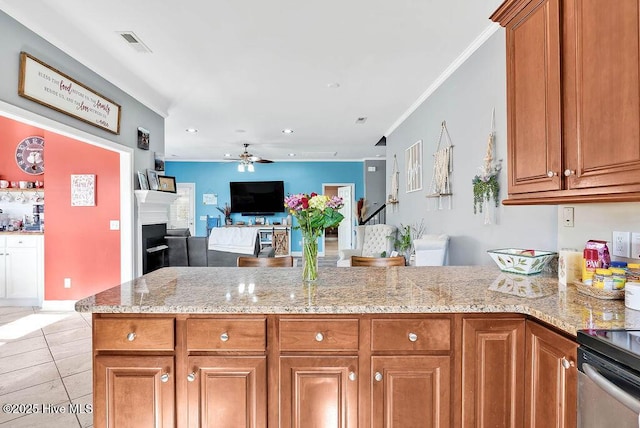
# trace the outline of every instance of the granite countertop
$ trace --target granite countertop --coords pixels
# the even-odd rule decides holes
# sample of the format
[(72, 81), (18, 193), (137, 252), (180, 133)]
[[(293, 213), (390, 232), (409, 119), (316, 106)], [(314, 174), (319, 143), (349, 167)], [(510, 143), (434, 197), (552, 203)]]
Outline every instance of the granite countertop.
[(517, 313), (530, 315), (575, 336), (578, 329), (595, 328), (640, 328), (640, 312), (625, 308), (623, 300), (601, 300), (578, 293), (573, 285), (563, 286), (558, 283), (557, 277), (545, 274), (529, 276), (504, 273), (494, 266), (449, 266), (445, 267), (341, 268), (319, 268), (319, 280), (311, 285), (303, 283), (301, 268), (241, 268), (171, 267), (158, 270), (77, 302), (76, 310), (82, 312), (111, 313), (195, 313), (228, 314), (232, 313), (279, 314), (447, 313)]

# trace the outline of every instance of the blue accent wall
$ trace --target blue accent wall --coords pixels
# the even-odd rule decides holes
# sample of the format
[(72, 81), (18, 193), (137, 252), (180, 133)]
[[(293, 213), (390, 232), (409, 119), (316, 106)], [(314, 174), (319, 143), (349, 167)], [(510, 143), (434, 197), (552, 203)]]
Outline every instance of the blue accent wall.
[[(205, 221), (199, 220), (201, 216), (209, 215), (224, 218), (214, 205), (203, 205), (203, 194), (217, 194), (218, 206), (222, 207), (230, 201), (229, 181), (268, 181), (283, 180), (285, 195), (299, 193), (322, 193), (322, 184), (345, 183), (354, 183), (354, 202), (364, 195), (364, 162), (278, 162), (270, 164), (255, 164), (255, 172), (237, 172), (237, 162), (191, 162), (165, 161), (165, 175), (170, 176), (175, 176), (178, 183), (195, 183), (195, 191), (196, 211), (195, 215), (196, 227), (196, 235), (201, 236), (206, 236), (206, 228)], [(293, 230), (292, 235), (292, 251), (302, 251), (299, 243), (301, 236), (299, 231)], [(279, 222), (288, 214), (284, 211), (284, 200), (283, 203), (283, 212), (268, 217), (270, 224), (274, 221)], [(239, 214), (231, 214), (234, 221), (253, 221), (255, 217), (244, 217)]]

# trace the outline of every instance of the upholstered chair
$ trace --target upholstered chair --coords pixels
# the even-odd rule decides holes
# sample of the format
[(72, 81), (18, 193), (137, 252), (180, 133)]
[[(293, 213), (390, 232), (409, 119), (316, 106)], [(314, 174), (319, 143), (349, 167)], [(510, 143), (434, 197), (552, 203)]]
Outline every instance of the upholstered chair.
[(415, 266), (442, 266), (448, 264), (448, 254), (449, 236), (445, 234), (439, 235), (424, 235), (418, 239), (414, 239), (413, 244), (415, 252)]
[(344, 249), (339, 251), (340, 258), (337, 263), (337, 267), (346, 267), (351, 266), (351, 256), (372, 257), (381, 257), (383, 252), (388, 257), (393, 250), (393, 243), (397, 230), (395, 226), (384, 224), (377, 224), (375, 225), (364, 225), (356, 226), (356, 249)]

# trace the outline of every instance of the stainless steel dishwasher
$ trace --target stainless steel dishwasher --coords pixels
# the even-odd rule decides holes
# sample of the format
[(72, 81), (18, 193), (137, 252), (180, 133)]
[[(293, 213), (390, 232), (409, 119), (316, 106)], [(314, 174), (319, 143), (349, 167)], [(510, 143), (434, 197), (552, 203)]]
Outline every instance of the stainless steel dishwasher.
[(624, 330), (580, 330), (576, 338), (579, 344), (578, 353), (578, 428), (598, 428), (613, 427), (618, 428), (633, 427), (638, 428), (640, 424), (640, 331)]

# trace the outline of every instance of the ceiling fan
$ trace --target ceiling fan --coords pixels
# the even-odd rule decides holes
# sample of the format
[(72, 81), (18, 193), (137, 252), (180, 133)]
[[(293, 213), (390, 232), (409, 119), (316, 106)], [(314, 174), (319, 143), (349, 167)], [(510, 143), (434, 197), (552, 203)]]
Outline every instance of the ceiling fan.
[(231, 160), (235, 160), (239, 161), (238, 170), (240, 172), (244, 172), (246, 168), (250, 172), (255, 172), (254, 163), (273, 163), (273, 161), (256, 156), (248, 152), (249, 143), (243, 143), (244, 151), (240, 154), (238, 158), (231, 158)]

